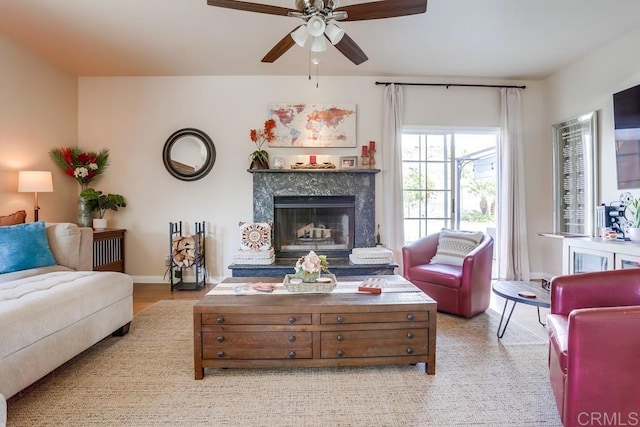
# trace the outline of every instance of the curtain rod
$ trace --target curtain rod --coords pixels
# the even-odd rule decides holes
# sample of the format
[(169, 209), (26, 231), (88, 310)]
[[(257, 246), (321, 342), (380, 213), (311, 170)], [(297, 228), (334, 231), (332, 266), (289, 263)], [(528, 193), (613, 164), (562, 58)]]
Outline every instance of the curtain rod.
[(499, 88), (513, 88), (526, 89), (526, 86), (506, 85), (496, 85), (474, 84), (467, 84), (445, 83), (414, 83), (392, 82), (380, 82), (376, 81), (375, 84), (378, 85), (388, 85), (392, 84), (414, 86), (440, 86), (448, 88), (451, 87), (476, 87)]

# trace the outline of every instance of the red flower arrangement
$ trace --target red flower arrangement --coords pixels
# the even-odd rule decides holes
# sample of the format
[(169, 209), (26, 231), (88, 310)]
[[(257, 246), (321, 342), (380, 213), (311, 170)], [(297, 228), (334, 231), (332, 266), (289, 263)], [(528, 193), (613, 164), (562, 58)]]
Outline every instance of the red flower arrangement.
[(266, 142), (271, 142), (275, 137), (274, 131), (276, 124), (274, 119), (267, 119), (264, 124), (264, 130), (260, 130), (252, 129), (250, 132), (251, 141), (255, 143), (258, 150), (262, 150), (262, 145)]
[(65, 147), (51, 150), (49, 154), (52, 160), (63, 170), (65, 174), (74, 178), (81, 184), (87, 184), (93, 180), (96, 176), (104, 172), (108, 165), (109, 153), (109, 149), (102, 149), (99, 153), (93, 152), (84, 152), (78, 147)]
[(263, 130), (250, 129), (250, 138), (253, 143), (255, 143), (257, 150), (251, 153), (250, 157), (254, 162), (263, 163), (268, 168), (269, 157), (268, 152), (262, 149), (263, 144), (266, 142), (271, 142), (275, 137), (275, 133), (276, 123), (274, 119), (269, 119), (265, 121)]

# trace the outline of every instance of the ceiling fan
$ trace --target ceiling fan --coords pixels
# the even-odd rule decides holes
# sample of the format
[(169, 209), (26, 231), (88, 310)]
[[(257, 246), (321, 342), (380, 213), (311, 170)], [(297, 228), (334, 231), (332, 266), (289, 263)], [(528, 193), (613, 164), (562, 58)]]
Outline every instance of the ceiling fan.
[(356, 21), (397, 17), (418, 14), (426, 12), (427, 0), (386, 0), (363, 3), (347, 6), (340, 8), (338, 0), (295, 0), (296, 9), (242, 1), (226, 0), (207, 0), (208, 5), (212, 6), (275, 15), (295, 17), (302, 19), (306, 23), (294, 29), (275, 45), (263, 58), (262, 62), (273, 63), (295, 44), (302, 46), (311, 38), (311, 51), (320, 52), (327, 49), (327, 40), (357, 66), (369, 59), (359, 46), (341, 28), (336, 25), (335, 21)]

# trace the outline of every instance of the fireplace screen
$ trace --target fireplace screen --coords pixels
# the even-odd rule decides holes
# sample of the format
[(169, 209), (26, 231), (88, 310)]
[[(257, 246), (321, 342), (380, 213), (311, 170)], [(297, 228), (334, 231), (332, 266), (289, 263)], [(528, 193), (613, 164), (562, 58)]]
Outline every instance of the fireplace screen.
[(311, 250), (320, 251), (324, 254), (334, 256), (348, 254), (354, 245), (354, 230), (355, 196), (276, 196), (274, 200), (274, 242), (275, 250), (282, 256), (299, 256)]

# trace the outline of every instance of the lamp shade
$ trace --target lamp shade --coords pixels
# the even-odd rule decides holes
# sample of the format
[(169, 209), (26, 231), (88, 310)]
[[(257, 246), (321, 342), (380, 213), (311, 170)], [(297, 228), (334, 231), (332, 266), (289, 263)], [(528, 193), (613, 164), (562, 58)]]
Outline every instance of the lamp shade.
[(308, 32), (311, 36), (316, 37), (320, 36), (324, 33), (326, 25), (323, 19), (318, 16), (314, 16), (307, 21), (307, 28)]
[(343, 37), (345, 33), (345, 31), (333, 23), (329, 23), (326, 27), (325, 32), (326, 36), (327, 36), (332, 44), (335, 45), (340, 42), (340, 41)]
[(327, 48), (327, 43), (326, 39), (323, 34), (322, 36), (314, 37), (311, 46), (311, 51), (316, 52), (322, 52), (326, 50)]
[(309, 35), (307, 28), (305, 25), (301, 25), (301, 26), (291, 33), (291, 36), (295, 42), (295, 43), (301, 47), (304, 47), (305, 44), (307, 39), (308, 39)]
[(18, 192), (53, 192), (52, 175), (51, 171), (19, 171), (18, 178)]

